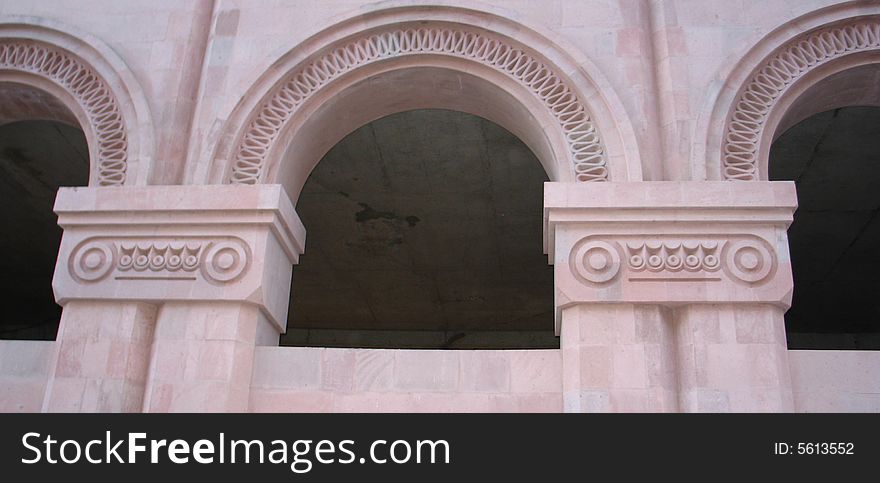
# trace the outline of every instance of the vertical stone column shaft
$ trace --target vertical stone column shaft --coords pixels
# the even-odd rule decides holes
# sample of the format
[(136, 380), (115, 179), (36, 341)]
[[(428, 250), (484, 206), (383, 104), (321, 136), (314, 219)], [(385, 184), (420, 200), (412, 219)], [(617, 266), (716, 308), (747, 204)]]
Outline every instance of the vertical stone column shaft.
[(794, 410), (783, 314), (783, 309), (772, 305), (742, 306), (726, 304), (714, 305), (691, 305), (677, 309), (675, 325), (681, 411), (689, 412), (790, 412)]
[(678, 408), (673, 330), (668, 311), (658, 305), (607, 304), (580, 304), (563, 310), (561, 325), (561, 346), (563, 362), (563, 396), (564, 410), (568, 412), (676, 412)]
[(143, 408), (145, 412), (242, 412), (247, 411), (255, 345), (277, 345), (279, 330), (265, 318), (255, 306), (229, 302), (181, 303), (172, 302), (163, 305), (158, 315), (152, 350), (152, 363), (149, 370)]
[(136, 412), (141, 410), (153, 335), (156, 310), (154, 305), (132, 302), (73, 301), (65, 305), (56, 342), (56, 351), (50, 371), (42, 411), (51, 412)]

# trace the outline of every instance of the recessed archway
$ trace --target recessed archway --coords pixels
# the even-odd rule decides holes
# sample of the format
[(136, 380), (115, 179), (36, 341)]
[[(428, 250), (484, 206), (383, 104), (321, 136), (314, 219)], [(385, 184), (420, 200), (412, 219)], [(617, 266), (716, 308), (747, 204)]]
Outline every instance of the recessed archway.
[[(873, 133), (858, 132), (872, 129), (871, 106), (880, 106), (880, 9), (851, 2), (816, 10), (780, 26), (738, 58), (731, 60), (720, 78), (726, 80), (710, 96), (707, 113), (698, 124), (698, 131), (706, 134), (705, 150), (693, 151), (693, 170), (697, 178), (739, 181), (796, 180), (800, 205), (789, 233), (795, 285), (793, 306), (787, 316), (791, 348), (864, 348), (877, 346), (876, 337), (863, 335), (871, 330), (871, 299), (857, 297), (870, 282), (859, 272), (841, 268), (859, 257), (865, 266), (874, 266), (870, 253), (856, 254), (858, 246), (870, 239), (870, 219), (858, 218), (873, 211), (870, 190), (864, 191), (863, 182), (871, 180), (877, 163), (869, 154)], [(834, 279), (848, 286), (852, 290), (837, 291)], [(858, 337), (840, 335), (847, 331), (860, 332)]]
[(824, 27), (801, 35), (768, 60), (742, 92), (727, 129), (723, 155), (728, 179), (739, 180), (760, 179), (796, 181), (799, 206), (789, 231), (793, 275), (795, 284), (792, 306), (785, 316), (790, 347), (797, 349), (880, 349), (876, 323), (880, 310), (875, 301), (875, 278), (870, 272), (878, 266), (873, 247), (879, 242), (876, 214), (880, 204), (874, 188), (880, 180), (878, 145), (880, 118), (880, 22), (875, 18), (860, 18)]
[(412, 348), (558, 348), (553, 325), (553, 273), (541, 251), (543, 182), (548, 179), (533, 152), (511, 133), (490, 121), (460, 112), (445, 110), (412, 110), (381, 118), (360, 127), (331, 149), (312, 172), (298, 200), (297, 209), (309, 234), (304, 255), (294, 269), (288, 332), (281, 340), (282, 345)]
[[(292, 200), (299, 199), (311, 173), (331, 148), (360, 127), (387, 116), (411, 110), (439, 109), (475, 115), (509, 132), (533, 154), (549, 180), (573, 182), (636, 181), (643, 178), (635, 136), (624, 109), (608, 83), (591, 62), (571, 46), (561, 47), (559, 38), (518, 23), (500, 13), (453, 7), (424, 8), (404, 6), (357, 13), (291, 48), (257, 79), (231, 112), (212, 152), (189, 170), (190, 182), (245, 184), (274, 183), (282, 185)], [(533, 255), (550, 274), (540, 245), (535, 245)], [(545, 313), (552, 313), (551, 291), (548, 287)], [(535, 207), (536, 217), (542, 206), (539, 197)]]
[(767, 163), (772, 137), (785, 117), (790, 115), (793, 103), (801, 99), (806, 90), (815, 88), (816, 84), (827, 78), (861, 65), (874, 63), (880, 52), (880, 19), (867, 19), (823, 28), (803, 35), (792, 41), (783, 49), (765, 62), (744, 87), (732, 109), (725, 131), (722, 147), (723, 177), (732, 180), (746, 180), (767, 179)]
[(3, 303), (6, 312), (0, 332), (0, 338), (22, 338), (51, 339), (55, 337), (61, 309), (54, 301), (52, 281), (61, 235), (53, 210), (57, 189), (62, 186), (116, 186), (146, 184), (150, 175), (152, 144), (152, 126), (146, 99), (128, 68), (115, 52), (97, 39), (46, 19), (6, 16), (0, 26), (0, 154), (4, 188), (0, 197), (2, 225), (10, 228), (2, 243), (6, 256), (3, 265)]
[[(613, 91), (592, 63), (532, 29), (495, 13), (452, 7), (421, 8), (417, 7), (383, 8), (343, 20), (292, 49), (260, 77), (231, 113), (209, 162), (190, 169), (195, 183), (203, 177), (212, 183), (282, 183), (294, 199), (310, 171), (329, 148), (360, 125), (401, 110), (431, 108), (460, 110), (491, 120), (517, 135), (534, 151), (553, 181), (641, 181), (641, 168), (632, 127)], [(358, 89), (363, 83), (379, 84), (396, 75), (408, 76), (417, 92), (383, 92), (383, 88)], [(287, 147), (297, 145), (297, 158), (293, 162)], [(331, 106), (345, 96), (351, 103)], [(435, 90), (429, 86), (448, 81), (447, 85)]]
[[(705, 135), (705, 146), (697, 145), (692, 154), (692, 169), (696, 179), (750, 181), (768, 179), (768, 159), (774, 136), (808, 115), (803, 103), (804, 95), (825, 79), (864, 65), (880, 62), (880, 8), (849, 2), (811, 12), (778, 27), (741, 56), (729, 60), (719, 78), (724, 80), (717, 89), (711, 89), (705, 114), (700, 117), (697, 128), (698, 136)], [(834, 108), (821, 100), (814, 108)]]
[[(152, 173), (153, 129), (149, 107), (143, 92), (135, 78), (124, 62), (113, 50), (96, 38), (43, 18), (7, 16), (0, 25), (0, 82), (21, 85), (41, 91), (54, 99), (53, 103), (64, 108), (69, 114), (67, 121), (75, 120), (85, 134), (88, 145), (90, 164), (89, 186), (146, 185)], [(3, 121), (11, 121), (7, 114), (24, 115), (21, 119), (43, 118), (47, 112), (38, 106), (27, 112), (14, 109), (3, 109)]]
[(148, 184), (151, 173), (153, 141), (149, 108), (143, 92), (123, 60), (99, 39), (48, 19), (33, 17), (4, 16), (0, 29), (0, 155), (2, 162), (4, 189), (0, 201), (4, 227), (13, 227), (3, 241), (6, 258), (3, 267), (6, 314), (0, 337), (53, 339), (61, 309), (55, 303), (51, 283), (61, 235), (53, 210), (56, 190), (62, 186), (127, 186)]
[(450, 109), (485, 118), (503, 127), (520, 139), (532, 150), (551, 179), (572, 180), (573, 172), (568, 169), (568, 161), (559, 161), (558, 151), (554, 149), (554, 133), (541, 128), (542, 118), (533, 114), (538, 107), (525, 105), (508, 92), (482, 77), (450, 68), (441, 61), (435, 66), (404, 67), (397, 62), (388, 62), (375, 74), (352, 84), (342, 86), (320, 105), (292, 122), (297, 125), (280, 162), (270, 167), (267, 176), (285, 186), (292, 197), (296, 198), (307, 176), (326, 152), (346, 135), (363, 125), (390, 114), (417, 109)]

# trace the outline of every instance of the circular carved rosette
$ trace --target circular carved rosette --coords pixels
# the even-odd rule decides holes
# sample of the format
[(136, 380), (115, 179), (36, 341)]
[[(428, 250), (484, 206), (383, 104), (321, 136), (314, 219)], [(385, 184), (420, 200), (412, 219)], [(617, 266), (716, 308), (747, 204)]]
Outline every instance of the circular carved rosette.
[(98, 241), (92, 240), (86, 240), (77, 247), (69, 260), (69, 270), (73, 278), (81, 282), (95, 282), (100, 280), (107, 276), (114, 267), (115, 251), (112, 245)]
[(201, 265), (202, 273), (207, 280), (219, 283), (226, 283), (234, 281), (242, 276), (250, 264), (250, 254), (246, 245), (241, 241), (219, 241), (212, 244), (204, 253), (204, 261)]
[(731, 276), (746, 283), (754, 284), (765, 281), (774, 271), (776, 263), (775, 256), (769, 246), (762, 240), (750, 240), (733, 241), (725, 245), (723, 258), (725, 271)]
[(575, 245), (569, 260), (571, 269), (575, 276), (582, 281), (592, 283), (607, 283), (616, 277), (620, 270), (621, 261), (619, 252), (614, 246), (607, 242), (596, 240), (585, 240)]

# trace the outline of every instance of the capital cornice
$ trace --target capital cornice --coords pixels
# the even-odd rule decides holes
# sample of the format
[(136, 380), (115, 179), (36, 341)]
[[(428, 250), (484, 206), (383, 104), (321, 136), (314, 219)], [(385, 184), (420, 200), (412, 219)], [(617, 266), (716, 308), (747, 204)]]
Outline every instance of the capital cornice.
[[(305, 231), (282, 187), (278, 185), (251, 186), (155, 186), (100, 188), (61, 188), (54, 207), (64, 232), (53, 284), (57, 301), (63, 305), (70, 300), (125, 300), (158, 303), (166, 301), (232, 301), (257, 305), (283, 331), (285, 326), (291, 269), (304, 249)], [(279, 280), (280, 272), (288, 274)]]

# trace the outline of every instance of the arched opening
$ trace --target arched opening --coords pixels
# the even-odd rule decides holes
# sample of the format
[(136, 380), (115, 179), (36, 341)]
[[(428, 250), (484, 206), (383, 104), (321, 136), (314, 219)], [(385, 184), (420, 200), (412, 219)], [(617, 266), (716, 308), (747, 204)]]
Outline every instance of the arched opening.
[[(880, 108), (876, 107), (877, 66), (865, 66), (838, 74), (812, 87), (788, 112), (782, 126), (791, 126), (774, 141), (770, 151), (769, 176), (770, 180), (791, 180), (796, 181), (799, 205), (788, 233), (794, 282), (793, 304), (785, 316), (789, 347), (793, 349), (880, 349), (880, 299), (876, 296), (880, 290), (880, 256), (877, 251), (880, 241), (880, 139)], [(868, 80), (869, 89), (858, 89)]]
[(4, 226), (4, 233), (0, 240), (0, 251), (5, 254), (0, 263), (1, 282), (0, 303), (4, 308), (4, 315), (0, 321), (0, 339), (55, 339), (62, 308), (55, 303), (51, 284), (62, 231), (57, 225), (53, 207), (57, 189), (61, 186), (85, 186), (89, 180), (89, 152), (85, 135), (76, 123), (74, 115), (59, 101), (45, 92), (22, 84), (0, 83), (0, 144), (0, 226)]
[(203, 161), (190, 168), (187, 177), (190, 182), (245, 184), (282, 183), (293, 200), (297, 198), (307, 177), (323, 154), (355, 128), (391, 113), (417, 109), (451, 109), (483, 117), (509, 130), (531, 148), (552, 181), (588, 182), (642, 180), (642, 169), (636, 136), (622, 106), (609, 84), (591, 61), (546, 32), (539, 33), (508, 18), (470, 9), (437, 6), (427, 10), (421, 7), (383, 8), (353, 16), (292, 47), (258, 78), (231, 111), (216, 144), (205, 148)]
[[(589, 182), (643, 179), (632, 128), (608, 83), (585, 57), (574, 58), (554, 41), (508, 19), (494, 16), (488, 23), (486, 13), (456, 8), (420, 9), (383, 10), (345, 20), (292, 48), (257, 79), (233, 110), (215, 148), (191, 172), (191, 179), (219, 183), (244, 184), (270, 183), (282, 185), (308, 230), (306, 253), (294, 269), (289, 333), (281, 344), (366, 347), (427, 347), (438, 348), (559, 347), (553, 332), (552, 272), (542, 252), (542, 181)], [(319, 327), (345, 327), (340, 318), (314, 316), (314, 322), (306, 320), (300, 288), (308, 285), (308, 265), (321, 266), (315, 259), (316, 229), (302, 198), (315, 194), (305, 184), (323, 176), (319, 162), (349, 135), (387, 117), (411, 111), (427, 112), (442, 110), (475, 117), (510, 136), (534, 161), (535, 177), (526, 176), (535, 187), (527, 190), (534, 198), (532, 255), (544, 273), (526, 281), (547, 280), (540, 311), (525, 310), (526, 304), (512, 304), (523, 310), (516, 317), (531, 320), (545, 316), (548, 322), (529, 339), (519, 332), (505, 343), (496, 329), (484, 344), (457, 333), (431, 339), (395, 343), (383, 336), (370, 343), (349, 333), (341, 340), (315, 339)], [(423, 218), (404, 209), (384, 208), (370, 201), (376, 193), (356, 200), (349, 189), (329, 189), (340, 203), (347, 202), (350, 213), (340, 212), (337, 223), (357, 223), (356, 216), (405, 225), (427, 233)], [(443, 313), (436, 306), (417, 317), (412, 315), (373, 317), (373, 330), (396, 319), (433, 318), (432, 335), (447, 333), (453, 324), (437, 322)], [(331, 223), (333, 206), (310, 215), (321, 223)], [(342, 164), (329, 180), (331, 185), (352, 174)], [(484, 184), (488, 177), (458, 180), (462, 187)], [(348, 280), (313, 290), (320, 294), (352, 282)], [(468, 165), (459, 172), (435, 176), (456, 179), (473, 167)], [(348, 301), (340, 289), (333, 304), (344, 304)], [(444, 136), (442, 131), (423, 136), (428, 141)], [(441, 301), (435, 287), (434, 302)], [(403, 331), (399, 324), (388, 329)], [(487, 330), (503, 327), (489, 324)]]
[(281, 345), (405, 348), (534, 348), (559, 347), (553, 329), (553, 273), (542, 252), (542, 208), (543, 182), (549, 180), (536, 156), (519, 138), (491, 121), (456, 110), (422, 109), (401, 112), (367, 123), (349, 134), (325, 154), (304, 184), (296, 208), (308, 232), (306, 250), (294, 270), (288, 332), (281, 338)]
[[(701, 149), (694, 150), (696, 163), (705, 158), (706, 164), (704, 170), (698, 167), (697, 172), (703, 171), (708, 179), (756, 181), (769, 179), (769, 159), (773, 141), (789, 128), (810, 115), (842, 106), (877, 105), (877, 84), (871, 80), (870, 72), (880, 57), (880, 23), (877, 16), (857, 5), (850, 3), (815, 11), (793, 20), (769, 34), (743, 57), (729, 63), (732, 69), (727, 80), (714, 99), (712, 113), (700, 122), (699, 130), (707, 130), (706, 157)], [(792, 37), (791, 32), (801, 32)]]
[(517, 92), (522, 88), (492, 69), (475, 67), (469, 73), (455, 63), (448, 65), (448, 59), (418, 59), (418, 65), (410, 65), (416, 58), (403, 58), (383, 62), (367, 75), (334, 84), (326, 88), (326, 94), (302, 107), (302, 116), (292, 119), (278, 142), (281, 149), (276, 149), (277, 161), (268, 165), (268, 179), (284, 185), (291, 197), (296, 199), (310, 173), (324, 154), (344, 137), (359, 127), (384, 116), (409, 110), (428, 109), (449, 109), (481, 117), (506, 129), (528, 146), (553, 181), (574, 181), (574, 169), (568, 158), (565, 138), (560, 131), (545, 126), (554, 121), (551, 113), (531, 96)]

